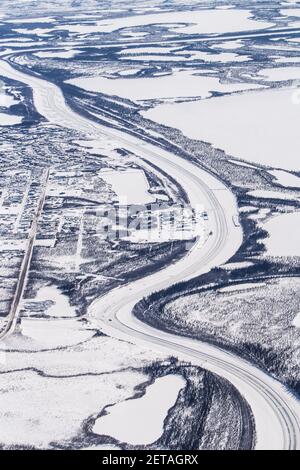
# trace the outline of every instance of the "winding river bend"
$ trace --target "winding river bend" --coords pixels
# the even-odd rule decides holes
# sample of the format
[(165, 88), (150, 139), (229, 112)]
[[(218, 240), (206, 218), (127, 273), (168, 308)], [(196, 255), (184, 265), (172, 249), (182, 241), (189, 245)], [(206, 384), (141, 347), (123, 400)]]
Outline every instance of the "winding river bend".
[(300, 403), (284, 386), (262, 371), (235, 355), (219, 348), (199, 341), (170, 334), (151, 327), (136, 319), (132, 313), (133, 306), (144, 297), (182, 281), (191, 279), (206, 272), (230, 259), (238, 249), (242, 241), (242, 229), (234, 225), (233, 220), (238, 211), (234, 196), (223, 183), (191, 162), (120, 131), (109, 129), (76, 113), (67, 105), (60, 89), (55, 84), (16, 69), (5, 60), (0, 60), (0, 75), (25, 83), (32, 88), (34, 100), (37, 111), (53, 124), (87, 133), (95, 138), (108, 136), (113, 137), (116, 143), (162, 169), (178, 182), (185, 190), (193, 208), (203, 204), (209, 213), (209, 221), (212, 234), (204, 244), (199, 239), (182, 259), (160, 271), (118, 288), (99, 298), (90, 306), (88, 314), (104, 332), (114, 337), (125, 340), (174, 355), (201, 366), (229, 380), (245, 398), (251, 407), (255, 420), (257, 440), (256, 449), (300, 449)]

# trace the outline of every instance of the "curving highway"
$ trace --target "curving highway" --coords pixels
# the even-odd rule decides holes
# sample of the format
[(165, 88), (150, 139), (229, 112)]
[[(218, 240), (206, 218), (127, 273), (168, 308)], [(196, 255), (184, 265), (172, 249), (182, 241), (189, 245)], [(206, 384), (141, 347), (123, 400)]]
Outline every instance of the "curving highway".
[(144, 297), (182, 281), (194, 278), (227, 261), (238, 249), (242, 241), (242, 229), (234, 225), (233, 220), (238, 213), (235, 198), (226, 186), (216, 178), (190, 162), (120, 131), (113, 130), (92, 122), (71, 110), (67, 105), (60, 89), (55, 85), (44, 80), (17, 70), (4, 60), (0, 60), (0, 75), (22, 82), (32, 87), (35, 105), (39, 113), (52, 123), (87, 133), (94, 139), (107, 136), (114, 138), (115, 142), (157, 166), (172, 177), (185, 189), (192, 207), (204, 205), (209, 214), (209, 229), (212, 233), (204, 243), (199, 239), (182, 259), (160, 271), (116, 289), (99, 298), (90, 306), (88, 314), (104, 332), (114, 337), (170, 354), (204, 367), (230, 381), (246, 399), (251, 407), (255, 421), (257, 442), (256, 449), (300, 449), (300, 403), (285, 387), (265, 373), (233, 354), (211, 345), (195, 340), (170, 334), (148, 326), (133, 316), (132, 311), (133, 306)]

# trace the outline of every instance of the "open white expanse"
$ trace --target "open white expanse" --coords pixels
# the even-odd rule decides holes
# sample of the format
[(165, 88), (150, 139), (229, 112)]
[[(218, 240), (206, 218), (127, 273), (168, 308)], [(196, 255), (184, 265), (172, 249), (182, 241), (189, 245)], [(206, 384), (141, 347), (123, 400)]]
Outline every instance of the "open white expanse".
[[(148, 350), (135, 347), (131, 344), (107, 338), (94, 338), (77, 347), (25, 354), (20, 347), (19, 335), (12, 347), (17, 351), (10, 356), (9, 368), (15, 372), (7, 374), (5, 384), (1, 384), (2, 391), (0, 403), (0, 413), (1, 417), (0, 436), (1, 442), (8, 446), (16, 444), (41, 448), (49, 447), (51, 442), (60, 440), (65, 441), (75, 436), (88, 416), (94, 415), (109, 403), (114, 403), (125, 399), (133, 395), (136, 386), (146, 381), (148, 377), (133, 370), (123, 370), (127, 367), (139, 367), (141, 363), (146, 364), (149, 360), (157, 360), (158, 355), (154, 355)], [(7, 370), (7, 363), (0, 364), (1, 372)], [(42, 371), (47, 375), (43, 377), (31, 368)], [(32, 342), (26, 344), (26, 349), (31, 349)], [(120, 382), (124, 387), (119, 387)]]
[(157, 47), (152, 46), (150, 47), (137, 47), (124, 49), (119, 52), (118, 55), (123, 56), (123, 55), (142, 54), (150, 54), (154, 53), (161, 54), (168, 54), (174, 50), (174, 48), (172, 47), (157, 46)]
[[(294, 8), (284, 9), (280, 10), (280, 14), (283, 16), (288, 17), (300, 17), (300, 7), (298, 4), (298, 8)], [(295, 2), (290, 2), (296, 4), (297, 4), (296, 0)]]
[(275, 62), (278, 63), (299, 63), (300, 61), (300, 57), (290, 56), (288, 57), (279, 57), (275, 59)]
[(179, 391), (185, 386), (185, 381), (180, 375), (169, 375), (156, 379), (152, 385), (148, 386), (144, 395), (140, 398), (125, 401), (117, 404), (107, 409), (108, 414), (97, 419), (93, 428), (94, 433), (102, 435), (109, 435), (122, 442), (126, 442), (132, 444), (150, 444), (156, 441), (162, 435), (164, 421), (170, 408), (175, 404)]
[(80, 53), (80, 51), (76, 50), (67, 50), (65, 51), (60, 51), (62, 52), (56, 51), (58, 52), (52, 51), (41, 51), (34, 54), (36, 57), (43, 58), (56, 58), (65, 59), (72, 58), (78, 53)]
[(193, 97), (198, 97), (205, 98), (211, 96), (212, 91), (225, 92), (230, 92), (260, 88), (258, 84), (244, 83), (220, 83), (219, 79), (215, 77), (194, 74), (189, 71), (177, 71), (173, 74), (147, 78), (123, 78), (115, 79), (103, 77), (97, 77), (77, 78), (66, 81), (68, 83), (77, 86), (88, 91), (99, 92), (114, 96), (114, 95), (134, 101), (156, 99), (169, 99)]
[(51, 28), (37, 28), (31, 29), (28, 27), (29, 28), (25, 28), (15, 29), (14, 31), (19, 34), (34, 34), (40, 36), (46, 35), (53, 31), (53, 29)]
[(247, 290), (251, 289), (255, 289), (267, 285), (264, 283), (258, 283), (252, 282), (254, 283), (243, 283), (230, 286), (232, 285), (230, 285), (223, 288), (218, 289), (218, 292), (231, 292)]
[[(22, 318), (20, 327), (22, 334), (22, 339), (19, 340), (19, 347), (21, 348), (23, 343), (25, 351), (29, 345), (31, 350), (60, 348), (75, 345), (83, 342), (92, 338), (95, 331), (86, 329), (84, 324), (80, 323), (80, 320), (74, 319), (50, 319)], [(8, 346), (10, 343), (10, 337), (7, 341)]]
[(283, 186), (287, 187), (300, 188), (300, 177), (297, 176), (291, 173), (287, 172), (283, 170), (273, 170), (269, 172), (269, 173), (276, 178), (276, 182)]
[(241, 47), (242, 47), (243, 44), (241, 40), (230, 40), (232, 41), (227, 41), (217, 44), (217, 47), (221, 49), (230, 50), (235, 50)]
[(3, 93), (2, 94), (0, 90), (0, 107), (3, 107), (8, 108), (15, 104), (19, 103), (18, 102), (15, 98), (10, 95), (6, 94), (5, 92)]
[(51, 301), (52, 305), (45, 311), (46, 316), (57, 317), (71, 317), (76, 316), (76, 309), (70, 305), (68, 297), (61, 292), (56, 286), (47, 286), (39, 289), (36, 296), (31, 302), (40, 302)]
[(268, 68), (264, 69), (259, 72), (259, 76), (261, 75), (264, 80), (269, 81), (284, 81), (300, 79), (300, 66), (298, 67), (284, 67)]
[(298, 199), (298, 197), (294, 195), (296, 194), (285, 192), (276, 191), (270, 190), (253, 190), (246, 193), (250, 196), (252, 196), (257, 198), (276, 199), (289, 200)]
[[(249, 57), (231, 52), (212, 53), (193, 50), (176, 50), (176, 48), (156, 47), (150, 47), (148, 48), (139, 48), (123, 50), (119, 53), (122, 59), (137, 60), (163, 60), (167, 62), (170, 61), (183, 61), (198, 60), (206, 62), (241, 62), (250, 60)], [(150, 54), (148, 55), (138, 55), (140, 54)], [(157, 54), (166, 54), (161, 56)]]
[(201, 61), (210, 62), (220, 62), (224, 63), (231, 62), (242, 62), (250, 60), (250, 58), (246, 56), (241, 55), (234, 53), (227, 52), (221, 53), (211, 53), (199, 51), (194, 52), (193, 50), (192, 52), (192, 59), (203, 60)]
[(266, 222), (262, 227), (269, 232), (269, 237), (264, 242), (268, 256), (300, 256), (300, 212), (295, 212), (276, 216), (275, 216)]
[(292, 323), (295, 327), (300, 328), (300, 312), (299, 312), (294, 319)]
[(190, 11), (174, 12), (168, 12), (127, 17), (99, 21), (95, 24), (87, 25), (65, 25), (56, 27), (60, 29), (67, 29), (71, 32), (84, 34), (91, 33), (109, 33), (122, 28), (158, 24), (169, 25), (172, 30), (178, 33), (189, 34), (207, 34), (253, 30), (257, 30), (271, 27), (272, 23), (261, 21), (257, 21), (251, 18), (251, 12), (248, 10), (214, 10), (209, 10)]
[(127, 170), (118, 171), (116, 170), (102, 171), (98, 174), (103, 180), (111, 186), (113, 191), (117, 194), (119, 201), (125, 204), (145, 204), (153, 202), (157, 199), (149, 193), (150, 186), (143, 170), (137, 169), (129, 169)]
[(7, 23), (18, 24), (23, 24), (27, 23), (32, 24), (37, 23), (41, 24), (42, 23), (52, 23), (56, 21), (54, 18), (48, 17), (39, 17), (35, 18), (22, 18), (18, 19), (6, 20)]
[(162, 124), (179, 129), (188, 137), (208, 142), (214, 146), (223, 149), (230, 155), (256, 163), (282, 168), (299, 170), (299, 145), (300, 107), (293, 103), (293, 89), (274, 89), (209, 99), (209, 100), (185, 103), (162, 104), (141, 114), (145, 117)]
[(21, 116), (5, 114), (4, 113), (0, 113), (0, 126), (7, 126), (16, 125), (21, 123), (23, 119)]

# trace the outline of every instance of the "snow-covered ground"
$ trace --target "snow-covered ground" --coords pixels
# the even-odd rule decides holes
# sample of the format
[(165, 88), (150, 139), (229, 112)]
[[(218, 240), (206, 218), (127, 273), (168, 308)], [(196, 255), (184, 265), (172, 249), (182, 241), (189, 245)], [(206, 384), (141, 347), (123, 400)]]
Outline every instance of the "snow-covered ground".
[(289, 200), (298, 199), (300, 198), (300, 194), (299, 196), (291, 193), (285, 192), (276, 191), (268, 190), (252, 190), (254, 191), (249, 191), (247, 194), (250, 196), (256, 197), (258, 198), (275, 199)]
[[(4, 362), (0, 364), (1, 371), (11, 371), (4, 375), (6, 383), (1, 383), (0, 418), (1, 418), (0, 441), (5, 445), (34, 446), (38, 448), (50, 448), (53, 442), (65, 442), (79, 434), (84, 420), (93, 415), (97, 415), (106, 405), (127, 399), (134, 395), (135, 387), (146, 381), (148, 377), (132, 368), (147, 364), (149, 360), (159, 358), (148, 350), (136, 347), (127, 343), (107, 338), (96, 337), (82, 344), (46, 351), (48, 343), (40, 344), (40, 352), (30, 350), (35, 340), (28, 338), (26, 344), (18, 334), (10, 338), (10, 342), (2, 345), (2, 350), (12, 347), (16, 352), (6, 355)], [(50, 329), (50, 334), (55, 333)]]
[(74, 144), (76, 144), (85, 149), (90, 153), (94, 154), (98, 154), (105, 157), (110, 157), (112, 160), (115, 156), (114, 152), (115, 146), (115, 144), (112, 139), (106, 138), (102, 138), (102, 140), (99, 136), (96, 140), (86, 140), (74, 141)]
[(27, 24), (34, 24), (41, 23), (39, 24), (46, 23), (51, 23), (55, 22), (55, 19), (52, 17), (35, 17), (37, 18), (32, 17), (30, 18), (13, 19), (9, 20), (9, 19), (5, 22), (9, 23), (16, 24), (22, 23), (23, 24), (29, 23)]
[(276, 178), (275, 182), (285, 187), (287, 187), (300, 188), (300, 177), (288, 172), (281, 170), (270, 170), (269, 173)]
[(69, 50), (58, 52), (60, 51), (43, 51), (37, 52), (34, 54), (36, 57), (43, 58), (52, 58), (67, 59), (72, 58), (78, 53), (81, 51), (77, 50), (72, 49), (74, 50)]
[(278, 67), (274, 68), (269, 68), (263, 69), (259, 72), (259, 76), (263, 76), (261, 77), (266, 81), (288, 81), (293, 80), (300, 79), (300, 67)]
[(157, 199), (149, 193), (150, 186), (143, 170), (135, 169), (129, 169), (124, 171), (110, 170), (100, 172), (99, 176), (107, 182), (111, 186), (113, 191), (117, 194), (120, 203), (124, 205), (137, 204), (147, 204), (153, 202)]
[(22, 318), (20, 328), (22, 334), (22, 338), (20, 341), (20, 345), (23, 343), (25, 350), (30, 345), (31, 350), (50, 349), (75, 345), (86, 341), (94, 336), (94, 331), (86, 329), (84, 324), (80, 320), (72, 319), (46, 319)]
[(217, 53), (211, 53), (192, 50), (182, 50), (178, 51), (161, 47), (156, 47), (158, 48), (132, 49), (121, 51), (120, 55), (123, 60), (138, 61), (162, 61), (167, 63), (170, 62), (187, 62), (193, 60), (205, 62), (219, 62), (223, 63), (238, 62), (244, 62), (251, 59), (247, 56), (229, 52)]
[(180, 375), (168, 375), (163, 377), (156, 379), (154, 383), (148, 386), (144, 395), (140, 398), (119, 403), (111, 407), (106, 408), (107, 414), (97, 419), (93, 428), (93, 432), (101, 435), (109, 435), (122, 442), (126, 442), (135, 445), (144, 445), (153, 443), (163, 434), (163, 423), (169, 409), (175, 404), (178, 394), (185, 384), (185, 380)]
[(292, 256), (290, 257), (300, 256), (300, 212), (297, 211), (292, 213), (277, 215), (273, 217), (263, 224), (263, 228), (269, 233), (269, 237), (264, 240), (267, 251), (267, 255), (272, 256)]
[(230, 263), (230, 262), (222, 266), (223, 269), (227, 269), (229, 270), (236, 269), (240, 269), (249, 267), (253, 266), (253, 262), (249, 261), (242, 261), (244, 262), (239, 262), (233, 263), (235, 262)]
[(21, 34), (27, 35), (28, 34), (34, 34), (38, 36), (47, 36), (52, 30), (52, 28), (34, 28), (32, 29), (28, 27), (29, 28), (20, 28), (14, 29), (14, 32)]
[(8, 114), (0, 113), (0, 126), (9, 126), (16, 125), (21, 123), (23, 119), (21, 116), (13, 115)]
[[(175, 33), (190, 34), (208, 34), (223, 33), (228, 31), (235, 32), (251, 30), (257, 30), (271, 27), (272, 23), (264, 21), (258, 21), (252, 18), (249, 10), (237, 10), (212, 10), (190, 11), (160, 13), (144, 15), (131, 16), (119, 18), (112, 20), (103, 20), (97, 21), (97, 24), (76, 25), (64, 25), (63, 28), (73, 33), (87, 34), (94, 33), (109, 33), (124, 28), (152, 25), (156, 24), (161, 25), (169, 25), (171, 30)], [(62, 29), (62, 26), (56, 27)]]
[[(131, 315), (134, 304), (143, 297), (179, 282), (204, 274), (220, 265), (225, 278), (245, 276), (244, 281), (211, 291), (210, 315), (201, 327), (212, 325), (215, 340), (228, 327), (229, 340), (248, 341), (253, 330), (258, 333), (255, 345), (272, 353), (274, 336), (288, 342), (290, 329), (295, 333), (300, 325), (296, 283), (286, 276), (292, 306), (284, 316), (280, 306), (286, 305), (283, 282), (253, 280), (246, 272), (256, 273), (257, 261), (252, 255), (253, 249), (236, 253), (243, 240), (238, 215), (270, 234), (258, 242), (266, 247), (257, 257), (275, 271), (271, 257), (281, 257), (280, 263), (295, 267), (299, 253), (299, 211), (291, 212), (300, 200), (296, 189), (300, 187), (298, 156), (299, 108), (295, 95), (300, 77), (298, 38), (295, 30), (288, 35), (284, 29), (298, 27), (292, 18), (300, 16), (296, 3), (284, 2), (260, 10), (256, 2), (246, 2), (241, 8), (226, 2), (204, 2), (177, 0), (167, 3), (141, 1), (131, 5), (121, 2), (110, 7), (104, 2), (89, 2), (17, 0), (8, 6), (22, 16), (20, 5), (29, 7), (25, 20), (14, 18), (4, 26), (1, 56), (11, 52), (18, 67), (9, 67), (6, 56), (1, 63), (1, 72), (18, 93), (0, 97), (0, 126), (20, 124), (23, 117), (10, 114), (12, 105), (19, 104), (17, 114), (29, 115), (14, 142), (23, 150), (23, 137), (31, 136), (30, 151), (48, 119), (52, 124), (49, 129), (51, 175), (45, 196), (74, 221), (68, 225), (59, 220), (43, 217), (40, 226), (50, 227), (52, 236), (40, 237), (35, 242), (34, 260), (17, 328), (0, 346), (1, 389), (0, 394), (0, 445), (45, 448), (68, 445), (75, 440), (90, 449), (110, 449), (110, 445), (100, 445), (101, 433), (134, 445), (150, 444), (162, 435), (165, 417), (185, 384), (181, 375), (165, 376), (147, 386), (145, 396), (137, 395), (137, 387), (150, 381), (142, 366), (156, 365), (170, 354), (195, 362), (231, 381), (248, 401), (255, 417), (258, 447), (299, 445), (296, 398), (269, 375), (224, 349), (150, 328)], [(120, 280), (102, 273), (114, 262), (119, 269), (116, 253), (126, 265), (125, 244), (138, 264), (140, 260), (135, 244), (142, 241), (152, 261), (153, 246), (142, 230), (135, 230), (116, 248), (109, 245), (108, 255), (94, 246), (93, 212), (107, 204), (149, 204), (159, 198), (172, 204), (175, 181), (185, 190), (192, 208), (205, 199), (208, 213), (207, 225), (200, 223), (197, 241), (186, 255), (166, 268), (102, 295), (102, 279)], [(192, 312), (195, 324), (205, 317), (206, 298), (200, 293), (191, 301), (187, 295), (177, 301), (178, 318), (185, 321)], [(25, 248), (24, 238), (10, 240), (4, 237), (0, 244), (8, 259)], [(16, 216), (12, 226), (25, 224), (17, 210), (4, 203), (6, 196), (0, 187), (3, 221)], [(48, 163), (40, 145), (41, 157), (33, 149), (25, 165)], [(93, 444), (81, 441), (87, 419), (93, 426)], [(32, 103), (31, 90), (37, 111), (46, 118), (37, 124), (30, 120)], [(64, 128), (69, 128), (68, 141), (61, 139), (59, 147), (52, 137)], [(203, 144), (183, 139), (173, 128), (196, 140), (209, 142), (226, 155)], [(169, 131), (139, 118), (138, 110), (146, 118), (171, 127)], [(180, 156), (182, 151), (205, 164), (203, 168)], [(245, 197), (239, 209), (229, 187)], [(100, 96), (63, 86), (70, 83), (84, 90), (109, 96)], [(165, 229), (166, 239), (158, 235), (154, 243), (173, 241)], [(275, 305), (276, 315), (270, 331), (272, 301)], [(65, 168), (75, 155), (75, 171)], [(3, 129), (9, 142), (10, 134), (19, 128)], [(100, 121), (88, 121), (85, 110)], [(17, 151), (13, 163), (24, 162)], [(265, 171), (252, 165), (257, 163), (269, 166)], [(149, 164), (138, 162), (135, 154), (142, 156)], [(191, 225), (183, 227), (191, 240)], [(164, 352), (155, 354), (144, 346)], [(51, 283), (56, 276), (60, 289)], [(124, 266), (116, 276), (124, 276)], [(156, 176), (161, 183), (153, 187)], [(115, 96), (135, 102), (126, 103)], [(49, 251), (48, 258), (38, 255)], [(66, 105), (60, 87), (68, 99)], [(85, 177), (89, 184), (81, 184)]]
[(76, 316), (76, 311), (75, 307), (70, 306), (68, 298), (55, 286), (50, 285), (39, 289), (35, 298), (29, 301), (32, 302), (50, 302), (51, 304), (45, 311), (45, 315), (52, 317), (71, 317)]
[(265, 284), (263, 283), (242, 283), (244, 284), (239, 284), (218, 289), (218, 291), (223, 293), (230, 292), (238, 292), (246, 290), (255, 289), (265, 286)]
[(299, 2), (297, 1), (288, 0), (289, 2), (290, 3), (296, 6), (297, 4), (298, 8), (292, 8), (284, 9), (280, 10), (280, 14), (283, 16), (288, 17), (294, 16), (296, 17), (300, 17), (300, 13)]
[(300, 122), (299, 106), (294, 103), (293, 98), (294, 89), (276, 89), (274, 90), (265, 90), (215, 98), (203, 101), (183, 103), (162, 104), (142, 113), (145, 117), (162, 124), (179, 129), (188, 137), (208, 142), (219, 148), (223, 149), (229, 154), (252, 162), (279, 168), (298, 170), (298, 133)]
[[(292, 56), (288, 57), (279, 57), (275, 58), (275, 62), (278, 63), (299, 63), (300, 61), (300, 57)], [(297, 78), (299, 78), (298, 76)]]
[[(1, 90), (1, 87), (0, 89), (0, 107), (9, 108), (13, 105), (17, 104), (19, 102), (14, 97), (8, 94), (7, 95), (6, 89)], [(1, 81), (0, 83), (0, 88), (1, 86)]]
[(295, 327), (300, 328), (300, 312), (299, 312), (294, 319), (293, 322), (292, 322)]
[[(227, 93), (238, 91), (260, 88), (260, 85), (248, 83), (223, 83), (216, 77), (208, 76), (193, 72), (179, 70), (172, 74), (157, 77), (132, 79), (128, 78), (114, 79), (98, 76), (99, 77), (76, 78), (66, 82), (89, 91), (99, 92), (111, 95), (119, 96), (123, 98), (132, 100), (169, 99), (174, 99), (196, 97), (206, 98), (212, 95), (212, 91)], [(146, 117), (153, 118), (153, 114), (161, 109), (160, 107), (150, 110)], [(181, 109), (174, 106), (171, 113), (176, 115), (181, 113)]]

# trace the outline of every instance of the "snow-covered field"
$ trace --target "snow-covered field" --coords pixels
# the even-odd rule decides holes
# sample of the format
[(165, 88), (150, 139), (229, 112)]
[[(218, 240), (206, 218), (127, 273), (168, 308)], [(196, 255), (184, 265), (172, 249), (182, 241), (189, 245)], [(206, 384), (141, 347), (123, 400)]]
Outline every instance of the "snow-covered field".
[(274, 361), (279, 362), (281, 367), (276, 368), (280, 380), (290, 380), (293, 376), (297, 381), (299, 377), (298, 357), (299, 337), (299, 307), (300, 303), (299, 290), (299, 278), (295, 277), (265, 279), (259, 283), (254, 281), (250, 283), (236, 282), (231, 285), (229, 289), (212, 289), (187, 296), (182, 296), (166, 304), (160, 311), (160, 317), (164, 322), (168, 317), (168, 324), (176, 325), (176, 330), (182, 334), (192, 331), (200, 338), (209, 336), (214, 342), (217, 338), (220, 343), (240, 348), (241, 353), (249, 351), (257, 357), (264, 361), (265, 367), (274, 370)]
[[(20, 340), (20, 345), (23, 343), (25, 350), (29, 342), (31, 350), (38, 350), (42, 348), (47, 349), (70, 346), (82, 343), (92, 338), (95, 333), (91, 330), (86, 329), (84, 324), (80, 320), (66, 319), (57, 319), (57, 320), (25, 318), (27, 317), (21, 319), (20, 329), (22, 336), (22, 340)], [(30, 341), (28, 342), (29, 337)]]
[(254, 197), (258, 198), (273, 199), (291, 200), (296, 199), (296, 200), (300, 198), (300, 195), (296, 195), (292, 193), (284, 192), (269, 190), (261, 190), (257, 190), (249, 191), (247, 194)]
[(270, 170), (269, 173), (276, 178), (276, 182), (281, 185), (285, 187), (287, 187), (300, 188), (300, 177), (288, 172), (281, 170)]
[[(9, 108), (13, 105), (18, 103), (18, 101), (12, 96), (6, 93), (6, 91), (4, 88), (3, 93), (0, 87), (0, 107)], [(0, 85), (1, 87), (1, 82)]]
[(39, 289), (35, 298), (30, 301), (33, 302), (47, 302), (51, 304), (44, 311), (47, 316), (58, 318), (61, 317), (72, 317), (76, 315), (76, 311), (75, 307), (70, 306), (68, 298), (55, 286), (50, 285)]
[[(134, 394), (134, 388), (147, 380), (145, 375), (131, 369), (135, 365), (139, 366), (151, 358), (151, 353), (128, 344), (105, 338), (95, 338), (78, 346), (41, 352), (23, 352), (23, 348), (17, 349), (23, 344), (16, 337), (12, 343), (15, 349), (15, 353), (6, 354), (6, 361), (0, 365), (2, 371), (9, 371), (5, 376), (5, 382), (1, 384), (0, 417), (1, 421), (0, 442), (5, 445), (34, 446), (38, 448), (50, 448), (53, 442), (66, 442), (80, 434), (83, 421), (89, 416), (98, 414), (107, 404), (127, 399)], [(31, 344), (28, 340), (25, 350), (31, 351)], [(45, 350), (49, 344), (45, 343)]]
[(111, 170), (99, 172), (99, 176), (107, 182), (111, 186), (113, 191), (117, 194), (120, 203), (124, 205), (137, 204), (147, 204), (155, 201), (157, 199), (149, 193), (150, 187), (144, 172), (138, 169), (130, 169), (123, 171)]
[(235, 10), (213, 10), (191, 11), (160, 13), (144, 15), (130, 16), (112, 20), (98, 20), (96, 25), (64, 25), (63, 28), (73, 33), (85, 34), (98, 33), (109, 33), (122, 28), (130, 28), (139, 26), (158, 25), (170, 25), (174, 33), (191, 34), (212, 34), (226, 32), (229, 30), (233, 32), (264, 29), (272, 26), (272, 23), (264, 21), (257, 21), (251, 18), (251, 12), (248, 10)]
[(264, 241), (267, 251), (267, 255), (272, 256), (289, 256), (291, 257), (300, 256), (300, 211), (279, 215), (273, 217), (263, 224), (263, 228), (269, 233), (269, 237)]
[[(198, 98), (206, 98), (211, 96), (212, 92), (218, 92), (227, 93), (252, 89), (260, 88), (260, 85), (248, 83), (223, 83), (216, 77), (204, 75), (194, 72), (177, 70), (174, 74), (147, 78), (129, 78), (114, 79), (103, 77), (92, 77), (72, 79), (66, 82), (89, 91), (100, 92), (105, 94), (118, 96), (135, 101), (157, 99), (170, 99), (189, 98), (193, 97)], [(160, 113), (163, 108), (157, 107), (147, 113), (146, 116), (152, 119), (159, 115), (154, 113)], [(172, 110), (171, 114), (176, 116), (181, 114), (181, 108), (175, 105), (168, 109)]]
[[(223, 392), (233, 386), (241, 429), (234, 428), (233, 436), (252, 430), (254, 437), (244, 447), (300, 447), (297, 394), (300, 386), (299, 363), (299, 220), (300, 208), (299, 127), (300, 123), (299, 2), (275, 0), (271, 2), (242, 1), (152, 0), (71, 1), (3, 0), (0, 9), (0, 131), (0, 333), (4, 338), (0, 344), (0, 447), (112, 449), (149, 446), (161, 438), (172, 449), (176, 447), (169, 435), (194, 439), (202, 425), (209, 423), (209, 448), (217, 441), (220, 434), (233, 432)], [(201, 375), (218, 383), (224, 414), (218, 413), (215, 401), (204, 419), (195, 415), (188, 394)], [(22, 290), (20, 273), (32, 238), (33, 250)], [(173, 421), (174, 406), (182, 407), (183, 422)], [(125, 235), (123, 216), (129, 206), (131, 224)], [(109, 239), (107, 227), (111, 222), (119, 237)], [(21, 297), (17, 310), (13, 309), (17, 292)], [(10, 326), (8, 312), (19, 319)], [(111, 209), (119, 217), (112, 221), (108, 217)], [(196, 418), (198, 422), (192, 434), (189, 425)], [(244, 416), (243, 400), (250, 408)]]
[(1, 113), (0, 114), (0, 126), (9, 126), (16, 125), (21, 123), (23, 119), (21, 116), (12, 115)]
[(68, 59), (73, 58), (76, 54), (80, 52), (81, 51), (76, 50), (72, 49), (74, 50), (69, 50), (58, 52), (60, 51), (43, 51), (37, 52), (34, 54), (36, 57), (43, 58), (49, 58)]
[(214, 146), (225, 150), (228, 154), (252, 162), (273, 167), (295, 170), (299, 169), (298, 160), (298, 132), (300, 121), (300, 108), (293, 100), (294, 89), (277, 89), (245, 93), (232, 96), (218, 97), (203, 101), (183, 103), (162, 104), (142, 113), (145, 117), (165, 125), (179, 129), (186, 135), (191, 138), (205, 141), (210, 143)]
[(232, 62), (244, 62), (251, 59), (247, 56), (246, 56), (228, 52), (219, 53), (217, 54), (192, 50), (174, 50), (161, 47), (156, 48), (136, 49), (129, 49), (120, 53), (122, 60), (139, 61), (145, 62), (150, 61), (158, 61), (167, 63), (170, 62), (185, 62), (192, 61), (229, 63)]
[[(288, 81), (293, 80), (300, 79), (300, 67), (277, 67), (275, 68), (270, 68), (262, 69), (259, 73), (263, 78), (264, 80), (269, 81)], [(290, 57), (290, 61), (294, 60)]]
[(293, 325), (298, 328), (300, 328), (300, 311), (296, 316), (293, 321)]
[(94, 433), (102, 435), (109, 435), (120, 441), (125, 441), (131, 444), (136, 445), (150, 444), (156, 441), (163, 434), (163, 423), (169, 409), (175, 404), (178, 394), (185, 384), (185, 380), (180, 376), (173, 375), (169, 375), (158, 379), (151, 385), (147, 387), (145, 395), (140, 398), (119, 403), (111, 407), (106, 408), (106, 414), (96, 420), (93, 430)]

